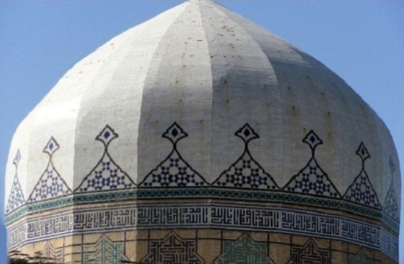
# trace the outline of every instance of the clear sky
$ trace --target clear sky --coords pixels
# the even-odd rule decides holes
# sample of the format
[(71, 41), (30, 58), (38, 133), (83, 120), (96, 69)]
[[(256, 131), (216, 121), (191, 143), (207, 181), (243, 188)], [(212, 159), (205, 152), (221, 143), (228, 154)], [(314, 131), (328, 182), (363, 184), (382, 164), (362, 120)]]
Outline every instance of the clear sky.
[[(321, 61), (345, 80), (378, 114), (388, 126), (395, 141), (401, 164), (404, 160), (404, 1), (310, 1), (218, 0), (221, 4), (268, 29)], [(2, 1), (0, 3), (0, 141), (0, 210), (4, 210), (4, 174), (11, 138), (19, 123), (49, 91), (70, 67), (111, 38), (129, 28), (149, 19), (167, 9), (183, 2), (179, 0), (115, 1)], [(3, 227), (0, 232), (0, 263), (5, 263), (5, 232)], [(404, 232), (401, 228), (401, 245), (404, 245)], [(404, 254), (400, 254), (400, 263), (404, 264)], [(400, 219), (404, 219), (403, 209)]]

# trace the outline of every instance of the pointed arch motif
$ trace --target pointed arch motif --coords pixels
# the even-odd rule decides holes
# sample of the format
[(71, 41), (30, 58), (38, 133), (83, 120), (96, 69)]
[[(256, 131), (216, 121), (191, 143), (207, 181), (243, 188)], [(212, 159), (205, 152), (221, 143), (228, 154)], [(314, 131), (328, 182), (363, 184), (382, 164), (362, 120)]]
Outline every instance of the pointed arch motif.
[(17, 152), (13, 161), (13, 163), (15, 166), (15, 174), (13, 180), (9, 197), (7, 203), (6, 210), (6, 214), (8, 214), (20, 207), (26, 203), (23, 192), (22, 191), (21, 186), (19, 182), (18, 175), (18, 165), (21, 158), (20, 152), (18, 149)]
[(49, 161), (47, 167), (35, 186), (30, 195), (28, 199), (28, 203), (38, 202), (41, 201), (70, 194), (72, 193), (71, 189), (67, 185), (59, 173), (54, 167), (52, 159), (53, 155), (60, 147), (56, 140), (52, 136), (45, 147), (43, 152), (49, 155)]
[(177, 149), (177, 143), (182, 139), (188, 137), (188, 134), (175, 122), (163, 133), (162, 137), (168, 139), (173, 144), (173, 148), (168, 157), (161, 162), (158, 166), (149, 173), (139, 185), (139, 187), (197, 187), (208, 186), (208, 184), (204, 178), (186, 162)]
[(235, 132), (235, 135), (243, 140), (244, 144), (244, 150), (241, 156), (226, 170), (211, 184), (214, 186), (218, 186), (226, 188), (239, 188), (256, 189), (279, 190), (279, 187), (271, 175), (268, 174), (262, 167), (252, 156), (249, 149), (249, 143), (251, 140), (258, 139), (259, 135), (254, 131), (247, 122), (245, 125)]
[(136, 185), (126, 172), (121, 169), (111, 157), (108, 151), (108, 146), (113, 140), (119, 136), (108, 124), (104, 128), (95, 139), (101, 142), (104, 146), (104, 152), (101, 158), (97, 164), (83, 180), (79, 186), (75, 189), (75, 193), (91, 192), (100, 191), (106, 191), (128, 189), (134, 188)]
[(315, 150), (318, 145), (322, 145), (324, 143), (312, 129), (305, 137), (302, 141), (308, 145), (311, 150), (311, 157), (309, 161), (305, 167), (299, 171), (299, 173), (292, 177), (289, 181), (283, 188), (284, 191), (291, 192), (306, 194), (336, 198), (341, 198), (341, 195), (338, 190), (334, 184), (329, 178), (327, 174), (319, 165), (315, 157)]
[(398, 205), (394, 189), (393, 179), (395, 168), (395, 166), (391, 156), (390, 156), (389, 160), (389, 164), (391, 175), (392, 180), (391, 181), (389, 189), (385, 198), (384, 204), (383, 207), (383, 211), (393, 219), (399, 222), (400, 218), (399, 214)]
[(361, 142), (356, 152), (356, 153), (361, 159), (362, 165), (361, 170), (359, 174), (353, 181), (346, 191), (343, 197), (346, 200), (378, 209), (381, 209), (381, 205), (378, 198), (376, 193), (371, 183), (367, 173), (365, 169), (365, 161), (371, 157), (366, 147), (363, 142)]

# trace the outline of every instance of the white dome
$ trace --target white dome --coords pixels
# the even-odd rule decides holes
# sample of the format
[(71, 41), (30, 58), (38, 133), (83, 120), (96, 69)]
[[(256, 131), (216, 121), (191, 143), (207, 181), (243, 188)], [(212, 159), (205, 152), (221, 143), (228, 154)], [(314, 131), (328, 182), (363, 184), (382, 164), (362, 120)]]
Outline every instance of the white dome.
[[(160, 136), (173, 122), (177, 122), (190, 136), (178, 144), (179, 151), (208, 182), (212, 182), (243, 152), (243, 144), (233, 133), (248, 122), (261, 138), (250, 143), (250, 151), (265, 170), (275, 178), (279, 186), (283, 186), (310, 159), (310, 149), (301, 141), (308, 131), (313, 130), (325, 143), (317, 149), (316, 158), (342, 193), (361, 169), (361, 161), (354, 153), (362, 141), (368, 149), (372, 158), (367, 163), (367, 171), (379, 198), (383, 200), (389, 188), (391, 175), (388, 166), (389, 156), (398, 167), (397, 156), (391, 136), (383, 123), (375, 113), (344, 81), (315, 59), (267, 31), (224, 8), (209, 1), (194, 1), (187, 2), (117, 36), (78, 63), (64, 75), (51, 91), (20, 125), (13, 139), (9, 161), (13, 159), (18, 148), (23, 158), (19, 166), (20, 182), (27, 197), (46, 166), (48, 157), (40, 153), (52, 135), (61, 147), (52, 160), (69, 187), (75, 189), (99, 160), (103, 145), (93, 140), (107, 124), (120, 135), (111, 144), (109, 151), (114, 160), (137, 184), (168, 155), (171, 147), (169, 141)], [(14, 166), (8, 166), (6, 191), (8, 191), (14, 174)], [(396, 194), (400, 189), (400, 176), (396, 173)]]
[[(20, 125), (12, 141), (7, 171), (6, 197), (10, 196), (16, 168), (11, 164), (18, 149), (21, 155), (18, 167), (18, 176), (24, 198), (29, 200), (50, 159), (43, 151), (45, 146), (54, 167), (67, 186), (65, 193), (88, 191), (83, 184), (104, 155), (104, 146), (108, 150), (106, 160), (110, 159), (118, 166), (117, 171), (129, 177), (122, 180), (128, 186), (152, 186), (156, 183), (147, 178), (155, 170), (162, 170), (163, 162), (168, 157), (185, 161), (184, 168), (192, 172), (195, 178), (189, 185), (227, 185), (219, 177), (236, 168), (231, 165), (245, 158), (257, 165), (258, 174), (269, 174), (272, 181), (265, 183), (271, 188), (292, 192), (297, 187), (289, 188), (294, 176), (304, 172), (303, 168), (315, 167), (323, 171), (330, 190), (322, 190), (328, 197), (349, 199), (349, 192), (355, 179), (364, 169), (370, 183), (371, 195), (377, 197), (371, 202), (355, 201), (380, 210), (392, 185), (399, 208), (401, 185), (397, 154), (390, 133), (380, 118), (343, 80), (314, 58), (269, 32), (219, 5), (207, 0), (193, 0), (182, 4), (158, 16), (115, 37), (78, 63), (62, 77), (56, 85)], [(247, 182), (251, 188), (266, 188), (262, 183)], [(308, 194), (317, 195), (318, 191), (314, 186)], [(390, 162), (396, 168), (392, 174)], [(312, 163), (306, 163), (314, 156)]]

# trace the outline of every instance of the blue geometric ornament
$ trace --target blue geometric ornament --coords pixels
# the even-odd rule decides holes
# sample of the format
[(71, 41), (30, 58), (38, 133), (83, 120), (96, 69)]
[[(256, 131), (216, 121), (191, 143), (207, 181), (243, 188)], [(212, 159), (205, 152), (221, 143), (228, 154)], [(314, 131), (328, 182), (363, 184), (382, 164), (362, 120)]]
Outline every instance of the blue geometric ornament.
[(71, 189), (67, 185), (58, 172), (54, 167), (52, 159), (53, 155), (60, 147), (56, 140), (52, 136), (44, 148), (43, 152), (49, 155), (49, 161), (46, 169), (35, 186), (33, 190), (28, 199), (28, 203), (38, 202), (70, 194), (72, 193)]
[(170, 154), (154, 169), (149, 173), (139, 185), (139, 187), (193, 187), (206, 186), (208, 185), (204, 178), (189, 165), (182, 157), (177, 149), (177, 143), (182, 139), (187, 137), (189, 135), (175, 122), (163, 133), (162, 137), (168, 139), (173, 144), (173, 148)]
[(15, 171), (15, 176), (14, 176), (12, 185), (11, 189), (6, 208), (6, 214), (8, 214), (25, 204), (25, 199), (18, 178), (18, 165), (21, 158), (20, 152), (18, 149), (17, 152), (13, 162), (16, 168)]
[(125, 172), (117, 165), (108, 152), (108, 146), (113, 140), (119, 136), (109, 125), (106, 125), (95, 139), (103, 143), (104, 147), (104, 152), (100, 160), (97, 164), (91, 171), (83, 180), (80, 185), (76, 188), (75, 193), (89, 192), (102, 191), (109, 191), (135, 188), (135, 184), (126, 172)]
[(353, 202), (378, 209), (381, 209), (381, 205), (377, 196), (377, 193), (375, 192), (365, 169), (365, 161), (371, 157), (366, 147), (363, 142), (361, 142), (356, 152), (357, 155), (361, 158), (362, 166), (361, 170), (358, 176), (354, 179), (352, 183), (348, 188), (343, 196), (344, 199)]
[(339, 192), (333, 183), (329, 178), (327, 174), (319, 165), (315, 157), (315, 150), (317, 146), (323, 144), (322, 140), (319, 137), (312, 129), (305, 137), (302, 141), (308, 145), (311, 150), (311, 157), (306, 166), (302, 169), (294, 176), (290, 180), (283, 188), (284, 191), (321, 196), (336, 198), (340, 198), (341, 196)]
[(245, 125), (235, 132), (235, 135), (243, 140), (244, 144), (244, 150), (240, 157), (226, 170), (222, 172), (220, 176), (212, 183), (213, 186), (217, 186), (225, 188), (259, 189), (264, 190), (278, 190), (279, 188), (277, 184), (270, 174), (267, 173), (264, 169), (252, 156), (249, 149), (249, 143), (251, 140), (258, 139), (259, 136), (247, 122)]
[(399, 214), (398, 205), (394, 189), (393, 177), (394, 170), (395, 172), (395, 167), (391, 157), (390, 155), (389, 164), (391, 175), (391, 181), (389, 189), (386, 195), (386, 196), (383, 207), (383, 211), (393, 219), (399, 222), (400, 218)]

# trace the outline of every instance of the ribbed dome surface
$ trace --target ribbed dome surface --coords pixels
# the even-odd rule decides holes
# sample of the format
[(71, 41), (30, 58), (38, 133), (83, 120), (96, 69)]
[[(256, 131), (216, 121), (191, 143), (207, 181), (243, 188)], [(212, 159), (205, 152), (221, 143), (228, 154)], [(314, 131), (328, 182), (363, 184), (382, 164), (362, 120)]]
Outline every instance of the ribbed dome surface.
[[(10, 162), (19, 148), (22, 158), (19, 166), (20, 184), (27, 197), (48, 163), (48, 157), (40, 153), (52, 135), (61, 147), (53, 158), (53, 163), (71, 189), (75, 189), (97, 162), (103, 146), (93, 139), (108, 124), (120, 136), (109, 145), (109, 152), (116, 162), (137, 184), (169, 153), (171, 146), (168, 140), (160, 137), (173, 122), (177, 122), (189, 136), (178, 144), (179, 151), (208, 182), (213, 182), (243, 150), (243, 144), (233, 133), (247, 122), (261, 138), (250, 143), (250, 150), (264, 169), (274, 177), (279, 186), (283, 186), (307, 161), (311, 150), (301, 141), (308, 131), (313, 130), (325, 143), (316, 149), (317, 160), (328, 174), (340, 192), (344, 192), (361, 169), (361, 163), (355, 152), (361, 142), (365, 144), (372, 158), (366, 163), (367, 171), (379, 198), (383, 200), (390, 185), (391, 177), (388, 162), (390, 156), (398, 164), (396, 152), (389, 132), (378, 116), (344, 81), (315, 59), (276, 36), (213, 2), (194, 0), (180, 5), (140, 25), (130, 29), (109, 41), (69, 70), (43, 100), (20, 125), (14, 137), (10, 153)], [(9, 161), (6, 191), (10, 190), (14, 169)], [(399, 176), (395, 178), (396, 194), (400, 189)]]
[(13, 138), (6, 175), (6, 216), (9, 250), (21, 250), (25, 254), (52, 258), (57, 263), (119, 263), (123, 260), (133, 263), (272, 263), (308, 263), (319, 264), (342, 263), (396, 263), (398, 259), (398, 240), (401, 185), (397, 154), (390, 133), (380, 118), (343, 80), (314, 58), (262, 28), (209, 0), (191, 0), (115, 37), (78, 63), (64, 75), (51, 91), (21, 123)]

